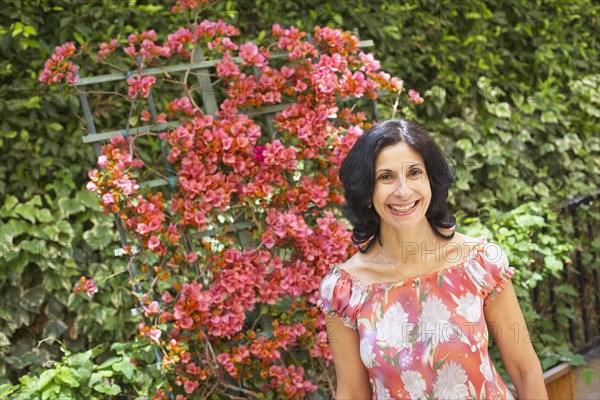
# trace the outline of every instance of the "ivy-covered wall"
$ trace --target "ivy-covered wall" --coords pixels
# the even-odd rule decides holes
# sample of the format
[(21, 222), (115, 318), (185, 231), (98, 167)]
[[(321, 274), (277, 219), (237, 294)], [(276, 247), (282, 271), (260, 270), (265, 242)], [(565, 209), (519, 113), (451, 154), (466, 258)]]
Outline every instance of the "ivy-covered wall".
[[(574, 198), (596, 192), (600, 186), (600, 139), (597, 131), (600, 117), (598, 19), (600, 7), (595, 1), (406, 1), (249, 1), (221, 1), (207, 13), (234, 24), (248, 37), (264, 37), (274, 22), (310, 30), (317, 24), (357, 30), (362, 39), (374, 39), (376, 54), (387, 71), (403, 77), (426, 97), (415, 118), (429, 129), (457, 166), (459, 178), (451, 198), (463, 231), (473, 234), (486, 232), (508, 250), (510, 258), (519, 271), (515, 280), (539, 355), (571, 348), (567, 334), (569, 322), (582, 316), (568, 306), (580, 295), (573, 285), (577, 280), (575, 249), (581, 250), (579, 262), (586, 267), (586, 280), (593, 281), (600, 249), (598, 200), (578, 210), (578, 220), (588, 228), (575, 232), (572, 218), (563, 205)], [(86, 190), (87, 172), (95, 162), (93, 148), (81, 142), (84, 125), (74, 92), (43, 86), (36, 80), (45, 60), (56, 46), (70, 40), (80, 44), (149, 29), (159, 32), (171, 27), (169, 6), (107, 0), (91, 2), (41, 1), (12, 2), (2, 8), (0, 82), (0, 221), (0, 384), (9, 380), (15, 383), (19, 376), (60, 355), (57, 344), (37, 342), (47, 336), (60, 336), (72, 351), (83, 351), (97, 344), (124, 341), (137, 331), (130, 309), (134, 306), (122, 260), (115, 257), (116, 235), (111, 218), (101, 215), (94, 197)], [(73, 287), (81, 275), (94, 276), (102, 290), (91, 302), (73, 294)], [(105, 115), (98, 107), (96, 116), (108, 126), (118, 126), (119, 116)], [(379, 103), (382, 118), (391, 115), (392, 103)]]

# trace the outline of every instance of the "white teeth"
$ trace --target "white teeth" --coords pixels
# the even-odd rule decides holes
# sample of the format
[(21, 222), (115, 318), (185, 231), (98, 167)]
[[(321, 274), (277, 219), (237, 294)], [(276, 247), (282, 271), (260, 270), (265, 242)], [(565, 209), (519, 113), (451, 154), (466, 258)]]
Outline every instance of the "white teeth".
[(394, 211), (403, 213), (404, 212), (410, 211), (416, 204), (416, 202), (415, 202), (409, 206), (403, 207), (399, 207), (390, 205), (390, 206)]

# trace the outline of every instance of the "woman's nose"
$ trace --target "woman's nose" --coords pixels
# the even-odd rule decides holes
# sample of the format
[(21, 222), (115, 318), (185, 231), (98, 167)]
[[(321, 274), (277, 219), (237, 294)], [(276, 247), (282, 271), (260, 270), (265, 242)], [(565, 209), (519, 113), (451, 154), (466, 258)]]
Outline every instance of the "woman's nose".
[(409, 185), (405, 182), (400, 181), (396, 187), (394, 191), (394, 195), (401, 198), (407, 198), (411, 195), (412, 191), (412, 190)]

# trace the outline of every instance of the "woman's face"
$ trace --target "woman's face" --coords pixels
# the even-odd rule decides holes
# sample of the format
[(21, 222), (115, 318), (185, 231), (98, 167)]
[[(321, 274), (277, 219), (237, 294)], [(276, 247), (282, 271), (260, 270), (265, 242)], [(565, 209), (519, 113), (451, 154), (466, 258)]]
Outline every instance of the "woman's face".
[(381, 227), (387, 225), (392, 228), (407, 228), (414, 227), (426, 220), (425, 215), (431, 200), (431, 190), (424, 163), (423, 158), (405, 142), (401, 142), (382, 149), (375, 162), (375, 187), (373, 195), (373, 206), (380, 217)]

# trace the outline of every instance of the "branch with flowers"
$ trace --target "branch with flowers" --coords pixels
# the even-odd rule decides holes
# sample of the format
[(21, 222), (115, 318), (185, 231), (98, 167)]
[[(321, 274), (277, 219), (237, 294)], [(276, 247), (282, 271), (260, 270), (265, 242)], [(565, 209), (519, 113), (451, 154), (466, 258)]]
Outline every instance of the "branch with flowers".
[[(381, 90), (419, 105), (423, 100), (416, 91), (405, 96), (402, 81), (382, 71), (373, 54), (362, 52), (356, 35), (327, 27), (316, 27), (311, 36), (295, 28), (272, 27), (271, 38), (260, 45), (236, 42), (239, 32), (232, 24), (198, 19), (205, 1), (178, 1), (174, 11), (184, 16), (187, 25), (168, 35), (161, 44), (154, 30), (128, 36), (126, 44), (116, 39), (101, 44), (94, 54), (90, 45), (78, 51), (72, 43), (57, 47), (39, 79), (50, 84), (65, 82), (77, 86), (76, 57), (90, 56), (96, 61), (125, 72), (133, 66), (136, 72), (127, 78), (128, 109), (115, 108), (109, 112), (155, 123), (173, 123), (174, 128), (145, 134), (162, 140), (167, 146), (166, 160), (177, 176), (174, 188), (146, 188), (140, 180), (155, 174), (167, 176), (144, 161), (137, 148), (143, 135), (114, 136), (103, 147), (96, 168), (89, 172), (88, 190), (98, 194), (101, 207), (108, 213), (115, 213), (124, 223), (130, 244), (123, 249), (141, 267), (142, 275), (131, 276), (144, 292), (140, 299), (145, 317), (139, 328), (139, 340), (152, 341), (162, 354), (162, 371), (168, 382), (157, 385), (152, 398), (167, 398), (170, 392), (179, 398), (278, 398), (295, 399), (332, 390), (328, 372), (331, 360), (321, 313), (314, 307), (321, 278), (333, 264), (342, 263), (352, 252), (349, 230), (342, 218), (343, 197), (337, 175), (338, 165), (369, 123), (365, 109)], [(212, 92), (219, 100), (219, 110), (208, 116), (198, 105), (208, 89), (191, 85), (188, 77), (197, 73), (188, 68), (180, 81), (168, 73), (161, 76), (143, 75), (144, 69), (176, 61), (193, 63), (198, 47), (215, 63)], [(167, 93), (179, 93), (154, 118), (143, 101), (159, 86)], [(272, 106), (282, 106), (271, 120), (272, 133), (257, 114)], [(75, 291), (91, 292), (86, 283), (82, 278)], [(274, 51), (288, 54), (284, 60), (271, 59)], [(131, 251), (134, 245), (142, 251)]]

